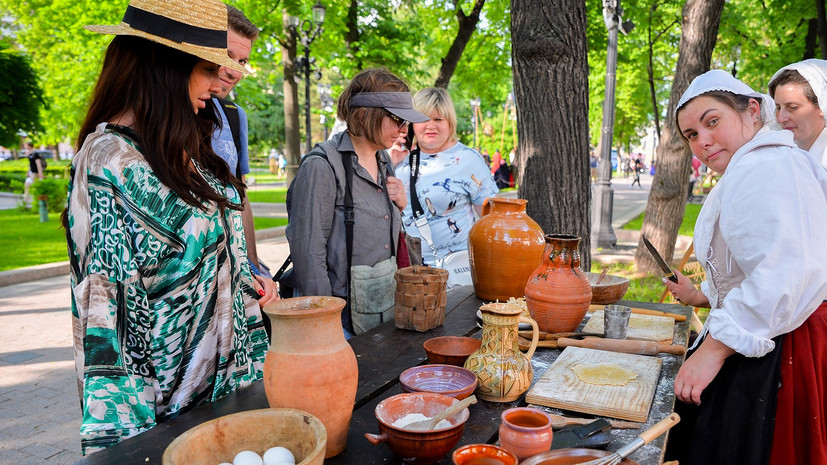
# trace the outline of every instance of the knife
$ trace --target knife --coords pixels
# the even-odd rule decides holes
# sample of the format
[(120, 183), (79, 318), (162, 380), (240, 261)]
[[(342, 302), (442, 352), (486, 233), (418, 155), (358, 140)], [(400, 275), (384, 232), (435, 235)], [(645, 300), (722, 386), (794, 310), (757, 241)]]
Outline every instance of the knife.
[(658, 265), (667, 275), (666, 277), (671, 281), (675, 283), (679, 282), (676, 274), (669, 266), (656, 249), (646, 237), (643, 233), (641, 236), (645, 245), (655, 260)]

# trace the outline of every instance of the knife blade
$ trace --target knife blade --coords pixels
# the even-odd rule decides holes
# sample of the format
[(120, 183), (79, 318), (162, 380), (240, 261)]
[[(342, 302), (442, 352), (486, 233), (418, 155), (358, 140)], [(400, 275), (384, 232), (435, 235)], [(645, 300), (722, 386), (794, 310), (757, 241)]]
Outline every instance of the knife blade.
[(667, 275), (666, 277), (672, 282), (677, 283), (678, 279), (676, 274), (669, 266), (656, 249), (646, 237), (643, 233), (641, 236), (645, 245), (655, 260), (658, 265)]

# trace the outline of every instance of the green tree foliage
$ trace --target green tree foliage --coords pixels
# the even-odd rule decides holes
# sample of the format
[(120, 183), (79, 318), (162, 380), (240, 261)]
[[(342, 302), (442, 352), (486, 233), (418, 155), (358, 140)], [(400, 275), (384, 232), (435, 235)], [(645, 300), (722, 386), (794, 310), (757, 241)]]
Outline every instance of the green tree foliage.
[(8, 44), (0, 42), (0, 145), (7, 146), (15, 146), (19, 141), (18, 132), (21, 130), (30, 134), (36, 133), (42, 130), (42, 126), (40, 122), (40, 109), (44, 102), (42, 92), (38, 78), (27, 57), (10, 49)]

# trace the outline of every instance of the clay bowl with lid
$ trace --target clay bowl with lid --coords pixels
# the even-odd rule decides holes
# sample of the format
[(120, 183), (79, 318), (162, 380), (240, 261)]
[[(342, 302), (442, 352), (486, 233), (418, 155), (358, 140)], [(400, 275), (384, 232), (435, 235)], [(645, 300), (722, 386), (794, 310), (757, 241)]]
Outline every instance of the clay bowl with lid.
[[(611, 452), (600, 450), (580, 448), (568, 448), (564, 449), (558, 449), (545, 452), (539, 454), (528, 458), (520, 462), (520, 465), (573, 465), (610, 456)], [(625, 459), (617, 463), (620, 465), (639, 465), (638, 463), (629, 459)]]
[(474, 373), (464, 368), (451, 365), (439, 364), (432, 364), (413, 367), (406, 370), (399, 377), (402, 389), (406, 392), (426, 392), (442, 394), (462, 400), (470, 396), (477, 387), (478, 379)]
[(391, 450), (402, 458), (402, 462), (416, 464), (429, 464), (439, 461), (453, 449), (461, 439), (470, 412), (466, 408), (446, 419), (451, 425), (447, 427), (424, 431), (406, 429), (402, 426), (394, 426), (394, 423), (410, 414), (421, 414), (428, 418), (433, 417), (458, 401), (454, 398), (440, 394), (419, 392), (398, 394), (390, 397), (379, 403), (375, 409), (380, 434), (364, 434), (372, 444), (386, 443)]
[(269, 408), (240, 412), (220, 417), (197, 426), (181, 434), (166, 448), (162, 457), (162, 465), (214, 465), (225, 462), (232, 463), (235, 455), (244, 450), (250, 450), (260, 455), (272, 447), (281, 446), (291, 450), (298, 465), (323, 465), (327, 439), (326, 429), (319, 419), (304, 411), (288, 408)]
[(462, 367), (469, 356), (474, 352), (480, 348), (482, 340), (470, 337), (450, 336), (442, 336), (429, 339), (423, 343), (423, 347), (428, 357), (429, 364), (445, 364), (458, 366)]
[(595, 273), (587, 272), (586, 274), (590, 282), (592, 293), (591, 304), (606, 305), (612, 304), (622, 299), (627, 291), (630, 284), (629, 279), (619, 276), (606, 274), (598, 285), (596, 282), (601, 273)]

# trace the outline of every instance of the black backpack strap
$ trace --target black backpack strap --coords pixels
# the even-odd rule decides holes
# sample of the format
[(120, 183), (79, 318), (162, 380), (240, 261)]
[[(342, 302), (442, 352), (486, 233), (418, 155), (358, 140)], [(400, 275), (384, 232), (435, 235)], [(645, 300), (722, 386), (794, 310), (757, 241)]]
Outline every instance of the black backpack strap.
[(424, 211), (418, 198), (418, 195), (415, 186), (417, 177), (418, 179), (420, 150), (418, 147), (410, 151), (409, 155), (410, 177), (410, 185), (412, 211), (414, 218), (417, 218), (424, 215)]
[(236, 177), (240, 180), (242, 175), (241, 172), (240, 162), (242, 142), (240, 132), (240, 121), (239, 110), (235, 103), (229, 100), (220, 98), (216, 98), (220, 104), (228, 121), (233, 139), (233, 141), (237, 151), (237, 165), (235, 171)]
[(355, 218), (352, 191), (352, 182), (353, 174), (352, 157), (348, 154), (342, 154), (342, 160), (345, 171), (346, 183), (344, 199), (344, 221), (346, 233), (347, 260), (348, 270), (348, 296), (350, 296), (350, 269), (352, 265), (353, 241), (353, 231), (355, 222)]

